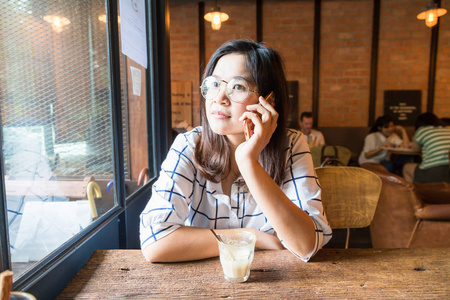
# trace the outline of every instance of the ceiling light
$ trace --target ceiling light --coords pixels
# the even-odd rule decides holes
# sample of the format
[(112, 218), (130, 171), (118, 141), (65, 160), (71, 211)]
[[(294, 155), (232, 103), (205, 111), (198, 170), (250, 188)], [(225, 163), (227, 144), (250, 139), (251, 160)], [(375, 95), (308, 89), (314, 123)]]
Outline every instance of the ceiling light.
[(42, 18), (45, 20), (45, 21), (51, 24), (52, 28), (54, 31), (59, 33), (60, 32), (63, 30), (63, 26), (65, 26), (71, 23), (70, 20), (64, 17), (62, 17), (54, 15), (47, 15)]
[(443, 8), (438, 8), (436, 3), (427, 5), (427, 10), (422, 12), (418, 15), (417, 14), (417, 19), (421, 20), (425, 20), (425, 22), (426, 26), (431, 27), (435, 26), (436, 25), (438, 21), (438, 17), (440, 17), (446, 14), (447, 10)]
[(227, 21), (229, 18), (228, 14), (221, 12), (221, 8), (217, 6), (217, 0), (216, 2), (216, 6), (212, 8), (210, 12), (205, 14), (204, 17), (205, 20), (211, 22), (212, 29), (215, 30), (219, 30), (221, 27), (221, 23)]

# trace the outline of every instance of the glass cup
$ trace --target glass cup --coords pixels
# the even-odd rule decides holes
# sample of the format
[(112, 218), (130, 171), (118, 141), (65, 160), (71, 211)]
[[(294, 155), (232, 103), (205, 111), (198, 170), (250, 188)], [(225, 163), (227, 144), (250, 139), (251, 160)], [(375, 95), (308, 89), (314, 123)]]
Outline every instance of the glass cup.
[(218, 241), (219, 247), (220, 259), (224, 274), (225, 279), (230, 282), (245, 282), (249, 277), (251, 264), (253, 260), (256, 236), (248, 231), (241, 230), (239, 231), (231, 231), (227, 233), (219, 235), (223, 242)]

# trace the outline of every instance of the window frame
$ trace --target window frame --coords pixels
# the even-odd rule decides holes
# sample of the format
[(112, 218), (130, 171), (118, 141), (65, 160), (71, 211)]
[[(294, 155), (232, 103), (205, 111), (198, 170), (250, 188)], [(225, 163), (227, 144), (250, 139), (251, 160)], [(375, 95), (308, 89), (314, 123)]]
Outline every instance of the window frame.
[[(155, 177), (150, 179), (148, 183), (127, 198), (125, 188), (122, 124), (120, 69), (119, 35), (117, 18), (118, 6), (118, 0), (105, 0), (106, 13), (108, 17), (107, 40), (110, 53), (109, 64), (112, 116), (114, 181), (119, 184), (114, 184), (115, 196), (117, 205), (93, 222), (83, 231), (65, 243), (55, 251), (32, 267), (13, 283), (13, 289), (29, 292), (39, 299), (56, 298), (88, 260), (94, 251), (98, 249), (133, 249), (140, 248), (139, 237), (139, 215), (150, 197), (152, 184), (156, 179), (157, 171), (168, 150), (169, 143), (172, 139), (170, 105), (170, 53), (169, 30), (169, 0), (146, 0), (147, 51), (149, 66), (146, 70), (147, 110), (147, 129), (148, 155), (149, 165), (153, 167)], [(5, 169), (3, 158), (3, 147), (0, 147), (0, 196), (0, 245), (1, 255), (0, 266), (1, 270), (11, 269), (11, 265), (8, 236), (8, 228), (4, 177)], [(3, 140), (0, 122), (0, 146)]]

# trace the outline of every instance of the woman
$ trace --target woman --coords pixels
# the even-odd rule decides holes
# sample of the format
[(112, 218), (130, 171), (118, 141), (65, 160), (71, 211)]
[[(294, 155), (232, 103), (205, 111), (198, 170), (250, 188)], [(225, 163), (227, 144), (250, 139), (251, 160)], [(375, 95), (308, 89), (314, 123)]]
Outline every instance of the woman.
[[(368, 163), (378, 163), (383, 165), (389, 172), (394, 173), (395, 170), (401, 170), (404, 161), (400, 155), (395, 162), (390, 160), (390, 153), (385, 149), (391, 147), (401, 147), (406, 148), (409, 143), (409, 138), (405, 129), (400, 125), (395, 126), (391, 117), (387, 116), (382, 116), (377, 118), (369, 133), (365, 138), (363, 149), (359, 157), (359, 164)], [(402, 132), (402, 139), (395, 133), (396, 129)]]
[[(326, 219), (320, 199), (321, 193), (306, 140), (299, 132), (285, 129), (285, 108), (288, 98), (286, 81), (281, 58), (277, 52), (263, 45), (244, 40), (238, 40), (223, 45), (212, 56), (206, 68), (201, 90), (204, 97), (200, 104), (202, 125), (189, 132), (177, 136), (162, 166), (159, 178), (154, 186), (151, 198), (141, 215), (140, 237), (142, 251), (147, 260), (152, 262), (196, 260), (219, 255), (217, 242), (208, 228), (215, 228), (218, 233), (237, 228), (245, 228), (257, 236), (256, 247), (260, 249), (281, 249), (286, 247), (297, 256), (306, 261), (331, 238), (331, 230)], [(245, 140), (243, 122), (248, 119), (254, 123), (254, 132), (248, 141)], [(273, 91), (275, 96), (274, 106), (270, 105), (264, 97)]]
[(442, 123), (437, 116), (431, 113), (425, 113), (418, 116), (415, 126), (416, 130), (411, 148), (422, 153), (422, 160), (420, 164), (409, 163), (404, 165), (403, 172), (403, 177), (411, 182), (425, 183), (444, 182), (450, 182), (449, 152), (450, 150), (450, 127), (442, 126)]

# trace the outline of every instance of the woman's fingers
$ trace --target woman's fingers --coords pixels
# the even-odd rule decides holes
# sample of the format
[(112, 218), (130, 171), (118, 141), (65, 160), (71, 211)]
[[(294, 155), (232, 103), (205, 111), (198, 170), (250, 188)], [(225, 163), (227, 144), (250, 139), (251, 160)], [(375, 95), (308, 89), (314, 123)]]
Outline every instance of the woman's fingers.
[(265, 108), (271, 112), (274, 113), (276, 113), (276, 110), (274, 108), (272, 103), (271, 103), (261, 96), (260, 95), (259, 100), (260, 104)]
[(260, 99), (260, 103), (251, 105), (248, 105), (246, 108), (250, 111), (256, 112), (260, 115), (263, 122), (265, 122), (269, 121), (272, 119), (278, 120), (278, 114), (274, 107), (262, 97), (260, 96), (259, 101)]

